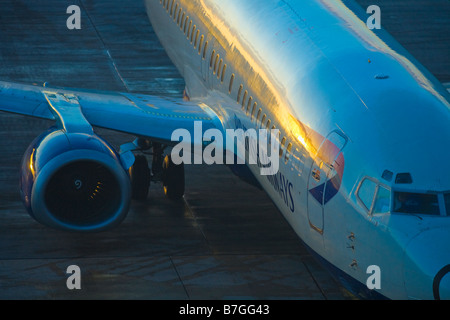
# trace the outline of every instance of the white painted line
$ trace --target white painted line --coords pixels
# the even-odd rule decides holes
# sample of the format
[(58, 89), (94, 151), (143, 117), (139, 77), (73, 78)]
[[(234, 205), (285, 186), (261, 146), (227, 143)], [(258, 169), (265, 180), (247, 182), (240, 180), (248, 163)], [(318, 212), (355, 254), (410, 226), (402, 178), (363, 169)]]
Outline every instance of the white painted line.
[(450, 82), (446, 82), (448, 83), (442, 83), (443, 85), (447, 90), (448, 91), (450, 92)]

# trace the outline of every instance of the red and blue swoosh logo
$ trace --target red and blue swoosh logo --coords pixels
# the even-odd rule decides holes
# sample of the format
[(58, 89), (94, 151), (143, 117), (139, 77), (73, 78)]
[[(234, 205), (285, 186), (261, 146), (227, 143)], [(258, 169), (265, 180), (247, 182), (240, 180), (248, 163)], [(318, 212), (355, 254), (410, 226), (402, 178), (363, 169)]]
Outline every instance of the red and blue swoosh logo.
[(344, 158), (343, 153), (340, 153), (334, 163), (333, 168), (334, 166), (333, 173), (334, 175), (323, 183), (309, 190), (309, 192), (320, 204), (324, 205), (328, 203), (338, 192), (340, 188), (342, 180), (344, 169), (344, 165), (345, 161)]
[[(301, 131), (305, 134), (307, 143), (310, 147), (311, 156), (313, 157), (316, 164), (321, 164), (329, 166), (328, 176), (323, 183), (317, 185), (316, 183), (320, 183), (321, 175), (325, 175), (326, 173), (317, 167), (311, 171), (309, 179), (314, 179), (313, 187), (309, 188), (309, 194), (322, 205), (327, 204), (338, 192), (340, 188), (344, 171), (345, 161), (342, 149), (345, 145), (346, 138), (341, 134), (333, 132), (326, 138), (314, 130), (304, 125), (299, 121), (297, 120), (301, 127)], [(338, 146), (329, 138), (334, 135), (334, 141), (337, 135), (342, 143), (342, 146)], [(307, 184), (310, 186), (311, 182)], [(316, 152), (313, 150), (319, 150)]]

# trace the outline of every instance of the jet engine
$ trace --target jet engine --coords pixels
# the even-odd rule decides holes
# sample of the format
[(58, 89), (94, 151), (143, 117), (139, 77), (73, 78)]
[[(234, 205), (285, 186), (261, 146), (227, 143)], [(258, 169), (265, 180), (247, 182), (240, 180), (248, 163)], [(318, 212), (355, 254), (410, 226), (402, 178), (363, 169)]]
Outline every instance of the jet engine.
[(22, 162), (20, 185), (22, 199), (29, 213), (34, 219), (43, 224), (54, 228), (75, 231), (102, 231), (117, 225), (126, 217), (131, 199), (130, 178), (121, 163), (120, 157), (108, 143), (95, 134), (71, 133), (55, 128), (51, 128), (35, 139), (25, 152)]

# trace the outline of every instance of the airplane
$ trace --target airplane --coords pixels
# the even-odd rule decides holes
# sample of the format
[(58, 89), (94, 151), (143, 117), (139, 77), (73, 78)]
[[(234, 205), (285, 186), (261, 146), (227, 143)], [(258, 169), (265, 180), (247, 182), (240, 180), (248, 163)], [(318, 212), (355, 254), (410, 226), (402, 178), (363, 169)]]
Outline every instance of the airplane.
[[(279, 171), (272, 175), (260, 175), (260, 164), (230, 165), (230, 169), (241, 178), (265, 190), (306, 247), (352, 294), (366, 299), (450, 299), (450, 138), (450, 95), (446, 88), (390, 35), (384, 30), (369, 29), (366, 24), (367, 13), (352, 0), (246, 0), (145, 0), (146, 11), (158, 38), (186, 83), (184, 98), (177, 99), (130, 93), (102, 92), (0, 81), (0, 110), (41, 118), (54, 120), (55, 124), (32, 142), (23, 157), (20, 185), (22, 199), (30, 215), (39, 222), (50, 227), (77, 232), (99, 232), (116, 226), (126, 217), (131, 199), (146, 199), (150, 180), (160, 179), (167, 197), (177, 200), (184, 196), (184, 165), (175, 163), (168, 151), (178, 142), (171, 139), (173, 131), (182, 128), (194, 135), (196, 121), (201, 121), (203, 130), (216, 129), (224, 133), (228, 129), (279, 129)], [(119, 152), (94, 132), (94, 127), (106, 128), (135, 135), (136, 139), (121, 146)], [(378, 286), (370, 287), (372, 276), (369, 272), (374, 265), (378, 271)], [(142, 152), (152, 152), (152, 162), (150, 166)]]

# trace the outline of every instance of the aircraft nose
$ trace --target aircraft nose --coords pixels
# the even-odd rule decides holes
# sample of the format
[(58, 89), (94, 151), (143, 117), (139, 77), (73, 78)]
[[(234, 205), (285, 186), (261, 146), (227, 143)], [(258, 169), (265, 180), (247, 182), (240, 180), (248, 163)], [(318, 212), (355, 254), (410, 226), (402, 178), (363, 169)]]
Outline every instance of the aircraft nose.
[(450, 300), (450, 232), (445, 228), (428, 229), (420, 233), (412, 239), (406, 247), (405, 251), (404, 266), (404, 279), (406, 292), (409, 298), (416, 299), (424, 299), (431, 300), (435, 299)]

